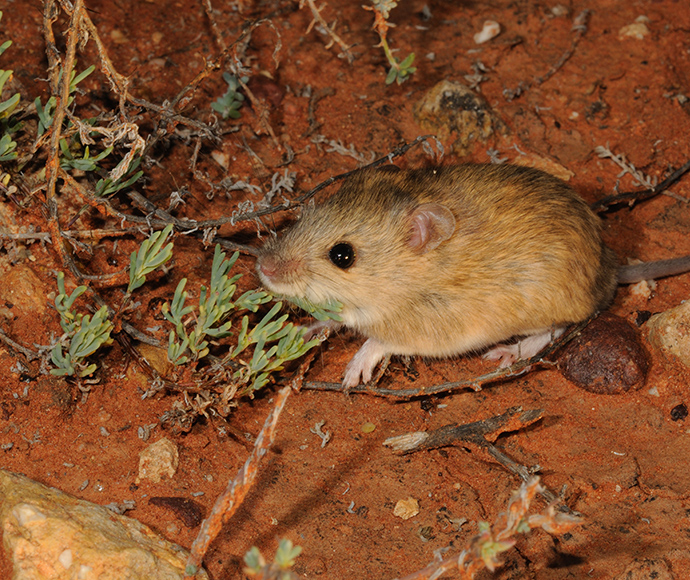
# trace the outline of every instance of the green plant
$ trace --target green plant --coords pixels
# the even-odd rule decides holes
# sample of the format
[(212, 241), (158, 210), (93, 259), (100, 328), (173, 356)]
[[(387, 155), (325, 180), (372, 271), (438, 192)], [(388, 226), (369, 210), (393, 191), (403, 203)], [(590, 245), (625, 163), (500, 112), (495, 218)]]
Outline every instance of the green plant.
[(145, 276), (164, 264), (172, 257), (173, 242), (164, 247), (163, 245), (172, 231), (173, 226), (170, 224), (161, 231), (154, 232), (149, 238), (142, 243), (138, 251), (132, 252), (130, 259), (130, 270), (129, 274), (130, 280), (127, 290), (127, 294), (143, 285), (146, 279)]
[[(85, 365), (84, 359), (94, 353), (102, 346), (111, 343), (110, 334), (114, 326), (108, 319), (108, 306), (101, 307), (92, 317), (72, 311), (75, 300), (87, 290), (87, 286), (79, 286), (71, 294), (67, 295), (64, 282), (64, 273), (59, 271), (57, 280), (58, 286), (58, 293), (55, 299), (55, 306), (60, 316), (60, 323), (64, 333), (59, 343), (55, 345), (51, 352), (51, 359), (56, 368), (51, 370), (52, 374), (60, 376), (73, 376), (84, 377), (93, 373), (98, 368), (96, 364)], [(163, 248), (164, 243), (172, 231), (172, 225), (168, 225), (164, 230), (155, 232), (141, 244), (139, 250), (132, 253), (129, 276), (130, 280), (127, 293), (123, 302), (127, 301), (131, 292), (145, 283), (145, 276), (168, 261), (172, 256), (172, 242)], [(67, 350), (63, 352), (63, 345), (67, 345)]]
[(288, 539), (281, 539), (273, 563), (267, 564), (264, 557), (256, 546), (252, 547), (244, 556), (244, 561), (246, 566), (244, 570), (246, 574), (252, 577), (257, 577), (263, 580), (292, 580), (297, 578), (296, 574), (290, 570), (294, 564), (296, 559), (302, 551), (301, 546), (293, 546), (293, 543)]
[(527, 481), (523, 482), (520, 488), (512, 494), (506, 511), (498, 515), (493, 525), (482, 521), (478, 522), (478, 534), (468, 542), (468, 547), (461, 552), (437, 559), (427, 567), (405, 577), (401, 580), (426, 580), (443, 576), (446, 572), (457, 571), (463, 580), (472, 580), (478, 572), (485, 568), (493, 573), (501, 564), (499, 556), (513, 547), (517, 543), (517, 534), (526, 534), (535, 528), (541, 528), (551, 534), (563, 534), (570, 531), (573, 527), (582, 523), (582, 519), (574, 514), (560, 511), (554, 502), (539, 514), (528, 514), (529, 507), (536, 494), (544, 491), (537, 477), (532, 477)]
[[(20, 94), (16, 93), (5, 101), (0, 101), (0, 121), (2, 128), (2, 135), (0, 138), (0, 162), (10, 161), (17, 158), (17, 154), (15, 150), (17, 144), (12, 138), (11, 134), (17, 127), (10, 127), (9, 121), (12, 113), (20, 101)], [(12, 76), (13, 71), (0, 69), (0, 93), (1, 95), (5, 84)], [(8, 40), (0, 45), (0, 56), (4, 53), (6, 49), (11, 46), (12, 41)], [(2, 11), (0, 11), (0, 21), (2, 18)]]
[(143, 176), (143, 171), (135, 171), (141, 163), (141, 156), (134, 159), (123, 176), (118, 179), (114, 180), (111, 177), (99, 179), (95, 187), (94, 195), (97, 197), (107, 197), (113, 195), (118, 192), (129, 187)]
[(374, 25), (374, 29), (380, 37), (380, 43), (378, 46), (382, 47), (388, 61), (391, 66), (385, 80), (386, 85), (392, 84), (395, 80), (400, 85), (416, 71), (416, 67), (412, 66), (415, 58), (415, 54), (411, 53), (400, 62), (393, 55), (387, 41), (387, 35), (388, 29), (396, 26), (388, 22), (391, 10), (397, 6), (397, 0), (372, 0), (372, 6), (364, 6), (365, 9), (374, 11), (375, 20)]
[[(46, 103), (45, 107), (42, 106), (40, 96), (35, 99), (34, 103), (38, 117), (38, 136), (40, 136), (52, 126), (54, 109), (56, 104), (56, 98), (52, 95)], [(77, 89), (78, 84), (87, 77), (95, 70), (95, 66), (93, 64), (77, 76), (76, 71), (72, 71), (70, 78), (70, 85), (69, 90), (70, 96), (67, 105), (69, 106), (73, 101), (74, 96), (71, 96)], [(61, 71), (58, 78), (62, 77), (62, 71)]]
[(64, 353), (62, 341), (55, 345), (51, 352), (51, 359), (56, 368), (51, 370), (52, 374), (57, 376), (74, 375), (84, 377), (93, 373), (97, 368), (96, 364), (85, 365), (84, 359), (92, 354), (102, 346), (111, 342), (110, 335), (113, 325), (107, 318), (109, 310), (104, 306), (91, 317), (73, 311), (72, 307), (76, 299), (87, 290), (86, 286), (79, 286), (68, 296), (66, 292), (64, 282), (64, 273), (59, 271), (57, 280), (58, 286), (58, 294), (55, 299), (55, 306), (60, 316), (60, 323), (64, 332), (63, 341), (70, 345)]
[[(171, 331), (169, 337), (169, 359), (177, 365), (186, 363), (190, 358), (183, 354), (188, 349), (194, 360), (205, 357), (209, 353), (207, 337), (218, 338), (229, 336), (232, 321), (228, 320), (221, 323), (228, 313), (235, 309), (247, 309), (255, 312), (259, 305), (272, 299), (267, 293), (259, 291), (247, 291), (236, 302), (232, 302), (239, 274), (229, 278), (228, 273), (234, 264), (239, 254), (235, 253), (230, 259), (225, 260), (225, 253), (216, 245), (212, 267), (210, 287), (201, 287), (195, 328), (188, 333), (183, 319), (195, 309), (184, 305), (188, 294), (184, 289), (187, 281), (185, 277), (178, 283), (171, 306), (166, 303), (162, 310), (167, 320), (175, 325), (175, 331)], [(175, 341), (176, 335), (182, 342)]]
[[(316, 338), (305, 343), (304, 338), (309, 329), (289, 323), (285, 324), (288, 314), (272, 320), (282, 306), (282, 302), (277, 302), (265, 317), (252, 330), (248, 329), (248, 316), (243, 317), (237, 345), (228, 357), (233, 359), (254, 343), (255, 345), (253, 355), (250, 361), (240, 360), (240, 369), (235, 372), (233, 378), (237, 379), (240, 383), (249, 385), (242, 391), (250, 393), (265, 385), (269, 380), (270, 374), (277, 370), (281, 370), (286, 362), (299, 358), (320, 342)], [(264, 348), (267, 344), (275, 343), (268, 350)]]
[(342, 308), (342, 304), (334, 300), (321, 304), (315, 304), (303, 298), (291, 297), (289, 300), (297, 306), (308, 313), (317, 320), (322, 321), (333, 320), (338, 322), (342, 322), (342, 318), (339, 313)]
[[(260, 305), (272, 300), (272, 296), (264, 291), (249, 290), (233, 301), (239, 274), (229, 277), (229, 272), (237, 260), (238, 252), (226, 260), (226, 255), (217, 244), (215, 249), (209, 288), (202, 286), (196, 313), (194, 307), (185, 305), (188, 294), (185, 290), (187, 279), (182, 279), (178, 284), (172, 302), (163, 306), (162, 311), (165, 317), (176, 328), (169, 333), (168, 357), (173, 364), (180, 365), (203, 358), (209, 354), (209, 342), (207, 338), (217, 339), (230, 336), (234, 321), (230, 316), (242, 310), (257, 311)], [(258, 324), (249, 329), (249, 316), (242, 316), (236, 344), (221, 362), (222, 367), (232, 364), (236, 369), (231, 377), (235, 384), (244, 386), (244, 392), (251, 393), (268, 383), (271, 372), (282, 369), (285, 363), (300, 357), (319, 342), (315, 339), (305, 342), (304, 338), (308, 330), (287, 322), (288, 314), (275, 318), (282, 306), (282, 302), (277, 302)], [(238, 360), (239, 355), (255, 344), (251, 360)], [(196, 321), (192, 329), (188, 331), (187, 324), (190, 318)]]
[(17, 158), (17, 154), (14, 150), (18, 144), (13, 141), (11, 136), (9, 133), (5, 133), (0, 139), (0, 162), (10, 161)]
[[(228, 86), (226, 93), (211, 104), (212, 109), (221, 114), (224, 119), (231, 118), (236, 119), (240, 118), (239, 108), (242, 106), (245, 96), (238, 92), (241, 86), (240, 82), (236, 76), (226, 72), (223, 75), (223, 79), (227, 82)], [(248, 77), (241, 77), (241, 83), (247, 83)]]
[[(74, 169), (85, 172), (96, 171), (98, 167), (97, 163), (112, 153), (113, 147), (108, 147), (98, 155), (91, 157), (88, 145), (84, 148), (84, 155), (80, 158), (74, 156), (71, 151), (66, 139), (62, 138), (59, 143), (62, 155), (60, 158), (60, 166), (65, 170)], [(81, 148), (80, 144), (77, 148)]]

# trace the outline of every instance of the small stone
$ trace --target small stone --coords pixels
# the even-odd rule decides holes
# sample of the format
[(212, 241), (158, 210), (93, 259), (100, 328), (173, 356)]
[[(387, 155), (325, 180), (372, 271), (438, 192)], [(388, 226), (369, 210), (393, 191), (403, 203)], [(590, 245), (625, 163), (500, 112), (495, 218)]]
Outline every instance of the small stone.
[(163, 476), (173, 477), (178, 467), (179, 457), (177, 445), (169, 439), (165, 437), (145, 448), (140, 454), (139, 471), (136, 483), (144, 479), (148, 479), (154, 483), (159, 483)]
[(484, 144), (497, 132), (506, 133), (505, 125), (494, 115), (485, 99), (463, 84), (454, 81), (444, 80), (433, 86), (414, 106), (414, 115), (416, 121), (424, 131), (434, 133), (442, 141), (454, 140), (452, 144), (454, 152), (460, 155), (466, 154), (477, 140)]
[(125, 44), (130, 42), (129, 38), (125, 35), (123, 31), (119, 29), (113, 29), (110, 34), (111, 40), (118, 44)]
[(677, 405), (671, 409), (670, 416), (673, 421), (677, 421), (686, 419), (688, 415), (688, 409), (685, 404), (681, 403), (682, 404)]
[(645, 16), (639, 16), (634, 23), (622, 27), (619, 31), (619, 39), (630, 38), (641, 40), (645, 38), (650, 32), (646, 24), (650, 20)]
[(687, 301), (679, 306), (662, 313), (652, 316), (645, 325), (649, 332), (648, 338), (649, 343), (662, 351), (675, 356), (686, 366), (690, 368), (690, 301)]
[(410, 497), (406, 498), (408, 499), (400, 500), (395, 504), (393, 515), (404, 520), (407, 520), (415, 516), (419, 513), (419, 503), (417, 499)]
[(486, 42), (492, 39), (498, 35), (501, 31), (500, 24), (495, 21), (488, 20), (484, 22), (482, 30), (474, 35), (473, 39), (476, 44), (481, 44)]
[(634, 327), (625, 320), (606, 311), (589, 324), (580, 335), (565, 346), (557, 362), (558, 368), (565, 378), (585, 390), (600, 394), (617, 394), (640, 388), (644, 385), (649, 365), (646, 352)]

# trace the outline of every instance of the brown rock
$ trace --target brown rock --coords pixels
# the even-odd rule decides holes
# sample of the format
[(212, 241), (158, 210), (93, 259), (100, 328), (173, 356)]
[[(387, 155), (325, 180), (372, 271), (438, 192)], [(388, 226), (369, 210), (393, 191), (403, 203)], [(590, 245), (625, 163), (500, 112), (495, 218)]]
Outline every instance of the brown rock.
[(467, 153), (475, 141), (487, 142), (496, 130), (505, 131), (505, 126), (493, 113), (485, 99), (461, 83), (445, 80), (432, 87), (414, 107), (415, 119), (422, 129), (435, 134), (443, 141), (453, 140), (453, 150), (460, 155)]
[(648, 368), (647, 354), (641, 343), (636, 329), (625, 320), (610, 313), (603, 313), (586, 327), (580, 335), (565, 346), (557, 362), (559, 369), (565, 378), (587, 391), (602, 394), (616, 394), (626, 392), (631, 389), (638, 389), (644, 385)]

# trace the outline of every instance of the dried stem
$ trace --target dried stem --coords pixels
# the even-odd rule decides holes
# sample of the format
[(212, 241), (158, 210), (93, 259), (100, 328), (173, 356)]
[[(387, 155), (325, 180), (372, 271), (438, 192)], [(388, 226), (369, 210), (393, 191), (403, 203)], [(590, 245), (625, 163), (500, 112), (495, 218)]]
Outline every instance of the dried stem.
[(471, 540), (471, 545), (459, 554), (455, 554), (431, 564), (424, 569), (404, 577), (402, 580), (434, 580), (440, 578), (444, 573), (457, 570), (463, 580), (472, 580), (476, 573), (486, 568), (492, 572), (500, 565), (498, 556), (512, 547), (516, 542), (516, 535), (540, 527), (552, 534), (563, 534), (582, 522), (582, 519), (574, 515), (557, 512), (553, 504), (549, 505), (541, 514), (527, 515), (531, 502), (542, 487), (538, 478), (534, 477), (522, 484), (519, 490), (513, 493), (506, 512), (500, 513), (492, 527), (487, 524), (480, 525), (480, 533)]
[(332, 40), (324, 47), (329, 50), (335, 42), (341, 48), (342, 52), (339, 56), (344, 56), (351, 65), (354, 61), (354, 56), (350, 50), (351, 46), (344, 42), (335, 31), (337, 19), (330, 27), (320, 13), (324, 9), (325, 5), (318, 9), (313, 0), (300, 0), (299, 9), (303, 8), (305, 2), (311, 11), (313, 18), (306, 31), (307, 35), (317, 23), (322, 27)]
[[(187, 233), (193, 232), (196, 237), (203, 237), (203, 230), (250, 221), (254, 221), (262, 217), (282, 211), (294, 209), (302, 205), (323, 189), (337, 182), (345, 179), (362, 169), (362, 167), (327, 179), (306, 193), (286, 203), (259, 210), (217, 219), (199, 221), (187, 219), (179, 219), (160, 209), (138, 192), (132, 192), (128, 193), (134, 204), (147, 215), (140, 216), (123, 213), (113, 208), (108, 200), (94, 197), (80, 184), (64, 171), (59, 175), (88, 203), (98, 208), (100, 212), (118, 219), (133, 223), (144, 224), (148, 227), (162, 228), (171, 223), (178, 232)], [(387, 155), (378, 159), (367, 165), (364, 168), (373, 168), (392, 161), (393, 159), (403, 155), (410, 149), (419, 144), (436, 138), (432, 135), (424, 135), (398, 147)], [(252, 247), (234, 243), (217, 237), (215, 241), (228, 248), (236, 249), (254, 255), (258, 252)]]
[(469, 388), (479, 392), (483, 385), (505, 378), (513, 378), (531, 371), (535, 367), (553, 367), (554, 363), (544, 359), (580, 334), (596, 315), (593, 316), (573, 327), (571, 331), (565, 334), (531, 358), (520, 360), (509, 367), (496, 370), (473, 378), (460, 381), (449, 382), (433, 386), (407, 389), (392, 389), (378, 387), (374, 382), (345, 389), (340, 383), (332, 383), (312, 381), (304, 383), (304, 389), (348, 392), (348, 394), (368, 394), (377, 396), (401, 399), (409, 399), (424, 396), (435, 395)]
[(521, 82), (516, 89), (504, 89), (503, 94), (505, 98), (509, 101), (520, 96), (534, 84), (541, 85), (555, 75), (573, 55), (580, 41), (588, 29), (587, 24), (591, 10), (584, 10), (575, 18), (571, 29), (575, 34), (568, 49), (563, 53), (559, 59), (544, 75), (536, 77), (531, 81)]
[(257, 438), (253, 449), (249, 457), (234, 479), (230, 481), (224, 493), (217, 499), (209, 516), (202, 524), (199, 532), (194, 542), (187, 562), (185, 580), (192, 580), (201, 565), (204, 556), (209, 546), (220, 531), (224, 522), (230, 518), (242, 503), (256, 478), (260, 461), (272, 444), (274, 439), (277, 422), (291, 392), (291, 386), (286, 386), (279, 392), (273, 409), (267, 418), (262, 429)]
[(594, 203), (590, 206), (593, 211), (600, 212), (605, 211), (614, 205), (623, 204), (631, 205), (637, 202), (652, 198), (670, 187), (675, 183), (690, 170), (690, 160), (653, 188), (634, 192), (627, 192), (608, 196)]
[[(51, 66), (51, 85), (56, 101), (52, 124), (50, 128), (49, 150), (46, 162), (46, 202), (49, 214), (48, 228), (51, 234), (53, 245), (58, 253), (63, 264), (66, 264), (66, 254), (63, 245), (59, 222), (57, 202), (55, 198), (59, 168), (59, 145), (62, 133), (62, 127), (69, 98), (71, 77), (75, 62), (76, 47), (79, 36), (80, 18), (83, 8), (83, 0), (75, 0), (71, 18), (67, 42), (67, 51), (62, 68), (55, 66)], [(52, 23), (56, 17), (56, 5), (52, 2), (47, 2), (44, 9), (44, 32), (51, 65), (58, 63), (53, 52), (55, 38), (52, 31)]]

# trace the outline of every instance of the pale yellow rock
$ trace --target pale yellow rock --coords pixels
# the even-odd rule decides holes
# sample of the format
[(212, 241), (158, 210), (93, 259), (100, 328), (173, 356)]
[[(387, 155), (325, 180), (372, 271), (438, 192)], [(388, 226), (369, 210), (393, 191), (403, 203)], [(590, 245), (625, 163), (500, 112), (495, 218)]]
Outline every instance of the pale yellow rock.
[[(4, 547), (13, 565), (13, 580), (181, 580), (184, 576), (184, 568), (188, 554), (184, 549), (163, 539), (147, 527), (133, 519), (119, 515), (105, 508), (73, 497), (56, 489), (47, 487), (20, 475), (0, 470), (0, 521), (2, 526)], [(207, 579), (206, 573), (202, 570), (196, 578)]]
[(140, 452), (139, 470), (137, 479), (137, 483), (144, 479), (148, 479), (154, 483), (158, 483), (165, 475), (169, 478), (173, 477), (177, 469), (179, 461), (179, 457), (177, 445), (168, 438), (165, 437), (150, 445)]
[(646, 24), (650, 21), (646, 16), (639, 16), (634, 23), (622, 27), (619, 31), (619, 39), (630, 38), (641, 40), (648, 36), (650, 31)]
[(651, 344), (664, 351), (672, 354), (679, 358), (686, 366), (690, 367), (690, 300), (677, 307), (651, 317), (646, 324), (649, 331), (648, 339)]
[(0, 302), (4, 305), (8, 303), (13, 305), (11, 311), (14, 317), (29, 317), (33, 321), (43, 316), (47, 307), (48, 301), (46, 297), (47, 291), (44, 283), (27, 264), (17, 264), (5, 270), (5, 266), (0, 266), (0, 278), (2, 282), (0, 286)]
[(412, 497), (408, 497), (407, 499), (399, 500), (395, 505), (393, 513), (395, 516), (405, 520), (409, 519), (415, 516), (420, 512), (418, 500)]

